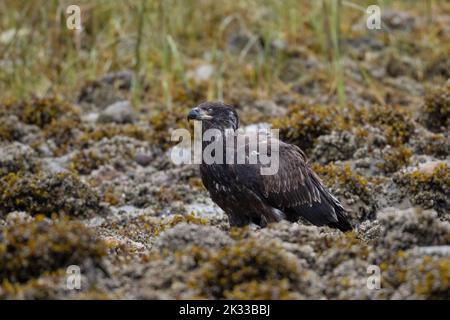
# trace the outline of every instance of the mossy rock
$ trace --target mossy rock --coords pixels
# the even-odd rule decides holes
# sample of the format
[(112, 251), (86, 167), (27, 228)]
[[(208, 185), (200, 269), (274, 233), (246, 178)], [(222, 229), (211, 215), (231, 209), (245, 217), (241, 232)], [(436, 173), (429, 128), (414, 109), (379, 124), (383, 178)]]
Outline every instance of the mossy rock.
[[(162, 254), (175, 252), (192, 245), (210, 249), (219, 249), (233, 242), (229, 236), (223, 231), (215, 227), (213, 227), (194, 221), (190, 222), (189, 221), (180, 223), (173, 227), (163, 231), (160, 236), (157, 237), (153, 248)], [(175, 222), (172, 220), (169, 225)]]
[(419, 134), (414, 140), (412, 144), (414, 153), (419, 154), (431, 155), (439, 159), (446, 159), (450, 157), (450, 137), (446, 136), (442, 133), (430, 133), (428, 132), (423, 134)]
[(6, 176), (10, 173), (27, 172), (36, 172), (40, 169), (40, 164), (35, 151), (30, 147), (26, 145), (16, 142), (9, 144), (0, 146), (0, 177)]
[(402, 168), (410, 164), (410, 159), (412, 155), (412, 151), (407, 147), (400, 145), (401, 146), (390, 148), (386, 148), (383, 153), (383, 162), (377, 164), (379, 168), (383, 173), (387, 174), (396, 172)]
[(76, 141), (77, 145), (83, 148), (88, 147), (94, 143), (99, 141), (105, 138), (112, 138), (116, 136), (123, 136), (133, 138), (137, 140), (149, 141), (151, 136), (149, 132), (148, 128), (134, 124), (125, 124), (121, 125), (115, 124), (100, 124), (96, 123), (93, 127), (86, 128)]
[(435, 299), (450, 300), (450, 258), (439, 258), (424, 256), (421, 263), (418, 266), (418, 272), (411, 274), (409, 273), (405, 276), (415, 278), (417, 274), (421, 275), (414, 288), (416, 295), (429, 299), (437, 300)]
[(109, 105), (118, 101), (126, 99), (127, 96), (130, 89), (133, 75), (131, 71), (127, 70), (121, 70), (123, 71), (114, 72), (106, 74), (100, 78), (86, 83), (80, 91), (77, 102), (81, 104), (91, 104), (100, 109), (104, 109)]
[(8, 102), (0, 104), (0, 115), (16, 115), (20, 121), (26, 124), (39, 126), (42, 129), (50, 125), (63, 118), (71, 118), (75, 120), (79, 120), (79, 114), (75, 107), (59, 99), (52, 97), (48, 98), (36, 98), (29, 101), (12, 102)]
[(285, 280), (272, 280), (258, 281), (254, 280), (234, 286), (232, 290), (225, 292), (224, 297), (225, 299), (240, 300), (288, 300), (299, 299), (301, 296), (291, 290), (289, 281)]
[[(291, 256), (274, 242), (270, 243), (261, 243), (253, 238), (236, 242), (236, 243), (211, 253), (209, 257), (201, 264), (199, 269), (195, 272), (190, 284), (200, 290), (200, 295), (206, 298), (212, 298), (219, 299), (237, 297), (244, 299), (254, 297), (261, 293), (255, 283), (273, 282), (279, 285), (278, 298), (285, 297), (289, 294), (300, 290), (299, 283), (300, 285), (302, 275), (306, 278), (308, 274), (302, 272), (299, 264), (295, 257)], [(301, 290), (308, 291), (307, 287)]]
[(272, 127), (280, 130), (280, 139), (286, 142), (294, 144), (307, 151), (313, 148), (316, 139), (320, 136), (331, 133), (329, 132), (336, 127), (336, 122), (338, 117), (336, 112), (327, 107), (316, 105), (302, 105), (298, 106), (291, 106), (288, 111), (285, 117), (276, 119), (272, 121)]
[(27, 141), (29, 143), (34, 142), (38, 143), (42, 140), (43, 136), (40, 128), (34, 125), (29, 125), (22, 123), (16, 115), (2, 115), (0, 110), (0, 124), (1, 122), (0, 131), (0, 141), (5, 142), (23, 142)]
[(86, 149), (80, 150), (72, 155), (70, 162), (70, 168), (81, 174), (88, 174), (104, 165), (111, 165), (118, 170), (125, 171), (128, 166), (136, 165), (135, 156), (138, 151), (147, 150), (149, 149), (149, 144), (129, 137), (121, 136), (115, 136), (111, 138), (105, 138)]
[(0, 280), (11, 282), (25, 282), (47, 272), (54, 271), (61, 268), (66, 268), (71, 265), (82, 265), (89, 261), (97, 265), (106, 253), (106, 246), (96, 238), (93, 232), (81, 223), (62, 220), (49, 221), (38, 215), (33, 221), (15, 223), (0, 229), (0, 268)]
[(448, 300), (450, 297), (450, 258), (443, 256), (432, 256), (419, 254), (414, 250), (405, 252), (401, 250), (391, 256), (392, 261), (387, 261), (380, 264), (382, 277), (381, 282), (384, 288), (393, 293), (391, 299), (417, 299)]
[(422, 117), (420, 120), (428, 129), (434, 132), (448, 132), (450, 125), (450, 81), (444, 86), (431, 91), (426, 95), (424, 101), (424, 105), (422, 108)]
[(190, 127), (186, 120), (186, 116), (188, 109), (184, 107), (176, 105), (170, 109), (165, 107), (152, 113), (149, 119), (149, 123), (152, 129), (151, 142), (159, 146), (164, 150), (167, 150), (168, 148), (177, 144), (177, 142), (171, 141), (171, 137), (170, 133), (173, 129)]
[[(0, 131), (0, 139), (8, 141), (23, 140), (24, 136), (33, 134), (33, 146), (37, 146), (48, 139), (53, 141), (56, 147), (54, 151), (57, 156), (66, 153), (71, 145), (76, 139), (77, 135), (82, 128), (80, 116), (80, 111), (74, 106), (57, 98), (51, 97), (49, 98), (35, 98), (28, 101), (11, 101), (0, 103), (0, 117), (6, 120), (5, 126)], [(14, 124), (11, 119), (18, 119)]]
[(410, 112), (406, 109), (399, 106), (385, 105), (387, 106), (374, 106), (368, 109), (360, 110), (360, 113), (354, 116), (355, 123), (368, 124), (381, 129), (389, 144), (397, 146), (409, 141), (415, 129), (415, 125), (412, 119)]
[(434, 210), (425, 210), (415, 207), (403, 210), (391, 208), (386, 208), (378, 213), (378, 219), (382, 227), (380, 236), (376, 241), (377, 248), (388, 248), (391, 253), (400, 250), (405, 250), (419, 246), (438, 246), (450, 244), (450, 224), (445, 221), (441, 221)]
[(376, 202), (372, 190), (373, 190), (371, 182), (364, 177), (353, 170), (350, 165), (338, 166), (331, 163), (324, 166), (315, 163), (312, 164), (312, 168), (320, 177), (328, 188), (343, 202), (346, 209), (352, 209), (353, 214), (351, 214), (350, 218), (356, 220), (353, 222), (358, 223), (368, 218), (372, 218), (377, 208)]
[(413, 204), (421, 206), (426, 209), (435, 209), (438, 213), (447, 214), (450, 212), (450, 201), (449, 197), (450, 191), (450, 168), (447, 163), (442, 162), (435, 165), (431, 171), (427, 171), (423, 169), (418, 169), (408, 172), (400, 172), (393, 177), (394, 182), (402, 188)]
[(4, 215), (13, 211), (25, 211), (33, 215), (42, 214), (49, 216), (53, 214), (62, 214), (79, 217), (86, 217), (100, 213), (104, 213), (104, 209), (100, 204), (100, 198), (90, 187), (82, 182), (73, 174), (65, 172), (54, 174), (48, 174), (40, 172), (36, 174), (20, 174), (11, 173), (0, 179), (0, 214)]

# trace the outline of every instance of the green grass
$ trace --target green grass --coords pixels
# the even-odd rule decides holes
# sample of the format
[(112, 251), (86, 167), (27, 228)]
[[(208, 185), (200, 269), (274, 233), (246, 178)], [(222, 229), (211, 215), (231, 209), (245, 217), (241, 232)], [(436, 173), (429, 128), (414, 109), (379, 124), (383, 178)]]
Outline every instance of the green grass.
[[(344, 30), (350, 30), (349, 25), (364, 14), (348, 5), (350, 1), (332, 0), (311, 1), (305, 0), (242, 0), (221, 2), (210, 0), (168, 0), (94, 1), (82, 0), (72, 2), (81, 6), (83, 30), (79, 33), (66, 29), (65, 8), (60, 1), (37, 0), (31, 1), (17, 1), (7, 0), (0, 3), (0, 99), (9, 97), (22, 98), (55, 94), (73, 99), (83, 83), (96, 78), (108, 72), (129, 69), (134, 72), (132, 98), (135, 105), (150, 99), (170, 107), (177, 98), (176, 90), (182, 90), (189, 96), (193, 91), (202, 90), (207, 99), (226, 99), (231, 88), (247, 88), (254, 91), (256, 95), (269, 96), (281, 85), (279, 78), (282, 67), (288, 57), (283, 54), (273, 54), (270, 43), (276, 39), (284, 41), (291, 47), (301, 46), (316, 54), (318, 58), (330, 63), (330, 84), (341, 105), (345, 104), (345, 72), (341, 63), (343, 55), (340, 45)], [(247, 52), (245, 47), (238, 56), (227, 51), (227, 40), (229, 35), (238, 30), (243, 30), (254, 36), (253, 41), (258, 42), (261, 38), (264, 45), (261, 52), (255, 55)], [(202, 63), (213, 64), (215, 72), (207, 87), (201, 87), (186, 78), (187, 71)], [(429, 14), (435, 9), (436, 2), (416, 5)], [(140, 80), (144, 78), (150, 89), (145, 93)], [(363, 7), (372, 1), (358, 1), (356, 5)], [(415, 7), (407, 1), (400, 1), (405, 7)], [(382, 0), (379, 5), (395, 5)]]

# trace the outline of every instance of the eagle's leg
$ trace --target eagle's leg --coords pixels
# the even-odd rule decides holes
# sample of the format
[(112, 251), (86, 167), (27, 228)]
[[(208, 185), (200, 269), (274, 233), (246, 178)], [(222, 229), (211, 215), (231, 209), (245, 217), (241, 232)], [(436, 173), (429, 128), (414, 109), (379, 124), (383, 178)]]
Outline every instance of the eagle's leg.
[(250, 224), (252, 222), (249, 216), (239, 213), (227, 212), (226, 211), (229, 221), (231, 227), (243, 227)]

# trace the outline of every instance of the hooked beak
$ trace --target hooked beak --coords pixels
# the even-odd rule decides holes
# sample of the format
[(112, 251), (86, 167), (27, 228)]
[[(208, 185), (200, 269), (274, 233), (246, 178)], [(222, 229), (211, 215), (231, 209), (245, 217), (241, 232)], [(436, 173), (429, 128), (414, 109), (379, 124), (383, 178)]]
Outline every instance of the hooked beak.
[(187, 119), (190, 120), (207, 120), (212, 118), (207, 112), (198, 108), (194, 108), (190, 110), (187, 116)]

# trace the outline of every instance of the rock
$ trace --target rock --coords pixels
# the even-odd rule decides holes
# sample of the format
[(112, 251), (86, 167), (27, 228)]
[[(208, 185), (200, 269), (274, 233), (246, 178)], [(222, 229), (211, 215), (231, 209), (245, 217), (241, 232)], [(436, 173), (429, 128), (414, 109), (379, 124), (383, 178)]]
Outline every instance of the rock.
[(33, 220), (33, 217), (27, 213), (22, 211), (13, 211), (6, 215), (5, 220), (6, 224), (8, 225), (12, 225), (20, 223), (29, 222)]
[(254, 107), (263, 114), (267, 115), (271, 117), (282, 116), (286, 114), (287, 110), (271, 100), (259, 100), (254, 103)]
[(99, 113), (95, 112), (90, 112), (85, 115), (82, 116), (82, 120), (85, 122), (95, 123), (97, 122), (99, 117)]
[(109, 73), (100, 78), (93, 81), (90, 81), (84, 85), (78, 96), (77, 102), (81, 104), (85, 110), (94, 109), (103, 109), (112, 103), (124, 100), (128, 91), (130, 90), (132, 81), (132, 72), (128, 70), (110, 73)]
[(356, 151), (359, 145), (361, 145), (361, 138), (359, 138), (355, 135), (347, 131), (340, 131), (338, 132), (334, 131), (328, 135), (323, 135), (319, 137), (316, 143), (312, 152), (312, 159), (322, 164), (326, 164), (332, 161), (343, 160), (347, 160), (351, 158)]
[(0, 271), (0, 280), (7, 280), (12, 283), (23, 282), (60, 268), (64, 270), (71, 265), (76, 265), (80, 267), (86, 267), (94, 262), (98, 265), (107, 250), (105, 244), (97, 239), (94, 232), (79, 222), (46, 220), (36, 219), (11, 224), (0, 230), (0, 247), (8, 249), (0, 251), (0, 260), (2, 264)]
[(426, 209), (434, 209), (444, 218), (449, 219), (450, 205), (449, 192), (450, 194), (450, 166), (447, 162), (441, 161), (428, 161), (420, 164), (418, 169), (415, 167), (409, 167), (397, 173), (393, 176), (393, 182), (398, 185), (404, 196), (410, 200), (413, 204)]
[(436, 88), (427, 93), (424, 99), (424, 104), (421, 108), (422, 114), (419, 120), (423, 125), (433, 132), (439, 132), (448, 133), (450, 125), (450, 80), (444, 86)]
[(427, 246), (419, 247), (417, 248), (420, 253), (427, 254), (437, 254), (446, 256), (450, 256), (450, 245), (443, 245), (439, 246)]
[(114, 72), (105, 74), (104, 76), (100, 78), (100, 82), (112, 85), (117, 84), (118, 88), (121, 89), (129, 90), (131, 87), (133, 74), (132, 71), (128, 70), (121, 70), (123, 71)]
[(135, 156), (135, 161), (140, 165), (144, 167), (148, 166), (152, 161), (154, 157), (152, 156), (154, 155), (143, 153), (137, 153)]
[(132, 123), (134, 120), (133, 109), (129, 101), (123, 100), (125, 101), (119, 101), (114, 103), (110, 105), (104, 110), (100, 113), (97, 122), (102, 123), (108, 123), (112, 122), (121, 124), (126, 123)]
[(419, 79), (419, 75), (418, 72), (421, 61), (416, 59), (411, 58), (406, 56), (401, 56), (392, 54), (388, 57), (388, 61), (386, 65), (386, 74), (390, 77), (396, 78), (397, 77), (403, 77), (405, 76), (410, 78)]
[(182, 249), (187, 246), (198, 246), (204, 248), (208, 248), (219, 249), (226, 245), (233, 243), (233, 240), (224, 232), (214, 227), (193, 224), (181, 223), (172, 228), (163, 232), (158, 238), (154, 246), (155, 249), (161, 252), (174, 252)]
[(125, 171), (130, 167), (136, 167), (136, 163), (134, 159), (137, 152), (145, 153), (150, 152), (148, 144), (142, 141), (128, 137), (122, 136), (115, 136), (111, 138), (104, 138), (88, 148), (75, 152), (70, 159), (71, 163), (78, 172), (84, 174), (88, 174), (93, 171), (104, 165), (112, 165), (119, 170)]
[(26, 124), (20, 121), (19, 117), (15, 115), (6, 115), (4, 116), (0, 116), (0, 121), (2, 128), (0, 135), (0, 141), (4, 141), (11, 142), (15, 141), (30, 145), (36, 143), (41, 140), (41, 136), (42, 134), (40, 130), (36, 125), (32, 125)]
[(227, 43), (227, 50), (234, 54), (241, 54), (245, 49), (247, 53), (254, 54), (259, 53), (263, 51), (261, 40), (258, 36), (253, 35), (242, 32), (232, 33), (228, 38)]
[(400, 30), (404, 31), (413, 28), (416, 23), (416, 19), (412, 16), (406, 12), (397, 11), (393, 10), (383, 10), (381, 17), (383, 23), (389, 28), (395, 30)]
[(189, 71), (186, 76), (188, 79), (192, 79), (197, 83), (205, 82), (209, 80), (212, 76), (214, 72), (214, 68), (212, 65), (208, 64), (202, 64), (193, 70)]
[(32, 172), (36, 171), (39, 165), (36, 152), (30, 147), (26, 145), (16, 142), (15, 143), (0, 146), (0, 177), (1, 177), (10, 173), (14, 173), (19, 171)]
[(46, 215), (50, 217), (54, 214), (63, 214), (73, 217), (86, 217), (109, 212), (109, 210), (100, 203), (100, 199), (96, 192), (90, 188), (90, 186), (84, 183), (75, 175), (67, 172), (54, 174), (40, 172), (36, 174), (10, 174), (0, 179), (0, 215), (5, 215), (13, 211), (25, 211), (33, 215)]
[(405, 250), (417, 246), (424, 246), (447, 245), (450, 243), (450, 223), (443, 221), (437, 220), (437, 213), (433, 210), (429, 210), (425, 211), (420, 208), (411, 208), (404, 210), (392, 208), (386, 208), (377, 213), (378, 219), (382, 228), (381, 233), (376, 242), (384, 248), (388, 248), (394, 252), (401, 250)]

